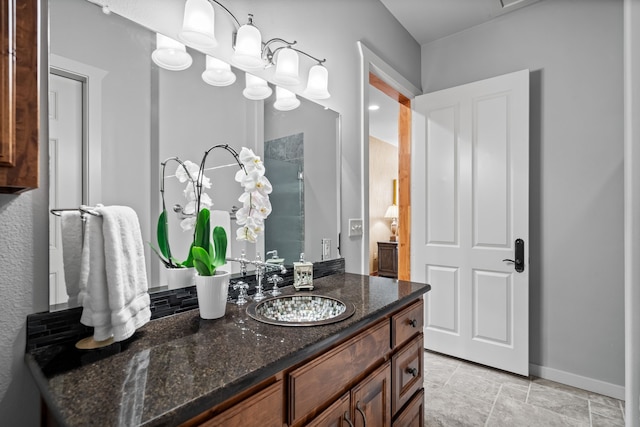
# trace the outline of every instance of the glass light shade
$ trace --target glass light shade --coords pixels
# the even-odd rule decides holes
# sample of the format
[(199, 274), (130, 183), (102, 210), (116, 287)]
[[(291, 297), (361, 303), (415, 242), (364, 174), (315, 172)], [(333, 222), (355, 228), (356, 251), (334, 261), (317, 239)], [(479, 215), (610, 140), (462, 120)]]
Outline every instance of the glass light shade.
[(262, 100), (268, 98), (272, 94), (272, 90), (269, 86), (266, 80), (248, 73), (246, 73), (246, 86), (243, 91), (243, 95), (248, 99), (253, 100)]
[(261, 56), (262, 52), (262, 43), (260, 31), (253, 24), (245, 24), (238, 29), (235, 45), (235, 51), (232, 57), (232, 62), (237, 65), (246, 68), (257, 68), (262, 67), (264, 63)]
[(394, 204), (395, 205), (390, 205), (387, 209), (384, 216), (386, 218), (398, 218), (398, 206)]
[(303, 95), (313, 99), (326, 99), (330, 97), (328, 90), (328, 70), (323, 66), (318, 64), (310, 68), (307, 85)]
[(218, 43), (215, 37), (214, 30), (215, 15), (213, 7), (207, 0), (186, 0), (182, 29), (177, 36), (184, 42), (195, 47), (202, 48), (211, 48), (216, 47)]
[(236, 75), (232, 72), (229, 64), (216, 58), (206, 55), (206, 69), (202, 74), (202, 78), (207, 84), (215, 86), (227, 86), (233, 84), (236, 80)]
[(288, 111), (292, 110), (296, 108), (300, 105), (300, 100), (297, 99), (296, 95), (292, 92), (286, 89), (276, 86), (276, 100), (274, 103), (274, 108), (281, 111)]
[(186, 52), (186, 48), (182, 43), (160, 34), (156, 34), (156, 48), (152, 53), (152, 59), (155, 64), (162, 68), (173, 71), (179, 71), (184, 70), (191, 66), (192, 62), (192, 57)]
[(300, 83), (298, 71), (299, 65), (299, 60), (297, 52), (291, 48), (287, 47), (280, 50), (277, 55), (276, 71), (273, 77), (274, 82), (285, 85), (296, 85)]

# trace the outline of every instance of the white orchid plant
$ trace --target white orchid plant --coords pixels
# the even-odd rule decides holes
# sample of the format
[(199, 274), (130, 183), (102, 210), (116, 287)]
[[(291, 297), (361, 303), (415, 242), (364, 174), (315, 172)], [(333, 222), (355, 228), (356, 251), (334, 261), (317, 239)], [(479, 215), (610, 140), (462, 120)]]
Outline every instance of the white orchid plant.
[[(240, 169), (235, 175), (235, 179), (245, 190), (238, 199), (243, 205), (236, 213), (236, 222), (240, 226), (235, 239), (255, 243), (258, 237), (264, 230), (264, 221), (272, 211), (269, 196), (272, 190), (271, 184), (265, 175), (265, 168), (260, 158), (250, 149), (243, 147), (239, 154), (232, 148), (227, 145), (215, 145), (205, 152), (200, 165), (173, 157), (162, 162), (162, 180), (161, 185), (162, 209), (157, 226), (158, 249), (152, 247), (160, 259), (167, 268), (195, 267), (200, 275), (214, 275), (216, 267), (225, 263), (227, 233), (220, 226), (213, 229), (213, 245), (210, 244), (210, 209), (213, 205), (211, 198), (204, 190), (213, 187), (210, 179), (204, 175), (206, 159), (210, 152), (216, 148), (223, 148), (233, 155)], [(179, 262), (172, 256), (169, 243), (167, 214), (164, 195), (165, 169), (168, 162), (173, 160), (179, 164), (174, 176), (182, 183), (187, 183), (183, 194), (188, 201), (180, 211), (183, 215), (180, 225), (183, 231), (194, 230), (194, 236), (187, 260)]]

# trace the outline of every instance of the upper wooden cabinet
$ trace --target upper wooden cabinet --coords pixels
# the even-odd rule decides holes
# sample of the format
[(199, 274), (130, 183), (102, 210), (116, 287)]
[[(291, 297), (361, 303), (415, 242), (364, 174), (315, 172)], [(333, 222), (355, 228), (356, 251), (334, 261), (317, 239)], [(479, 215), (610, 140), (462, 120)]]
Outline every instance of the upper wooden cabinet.
[(1, 0), (0, 32), (1, 52), (0, 81), (0, 193), (17, 193), (38, 187), (39, 151), (39, 88), (38, 84), (39, 64), (39, 0)]

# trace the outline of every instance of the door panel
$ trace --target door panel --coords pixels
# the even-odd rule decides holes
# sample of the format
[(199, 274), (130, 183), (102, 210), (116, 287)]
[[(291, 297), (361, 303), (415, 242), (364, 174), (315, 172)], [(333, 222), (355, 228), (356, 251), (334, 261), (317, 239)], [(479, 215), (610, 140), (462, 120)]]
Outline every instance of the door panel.
[(528, 93), (529, 71), (523, 71), (419, 96), (414, 101), (412, 187), (412, 233), (415, 237), (411, 258), (412, 279), (429, 283), (433, 287), (425, 299), (425, 348), (521, 374), (528, 375), (528, 269), (516, 273), (513, 263), (502, 261), (515, 258), (515, 239), (523, 239), (528, 254)]

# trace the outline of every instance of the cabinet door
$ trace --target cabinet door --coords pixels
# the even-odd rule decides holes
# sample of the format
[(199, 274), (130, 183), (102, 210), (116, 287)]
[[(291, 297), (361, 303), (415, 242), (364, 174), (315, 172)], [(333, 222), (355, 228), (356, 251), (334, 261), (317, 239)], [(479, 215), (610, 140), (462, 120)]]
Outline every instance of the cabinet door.
[(242, 402), (237, 404), (224, 412), (200, 425), (202, 427), (245, 427), (249, 426), (272, 427), (282, 427), (283, 423), (284, 407), (283, 384), (282, 380), (259, 392)]
[(354, 426), (359, 427), (389, 427), (391, 424), (391, 374), (390, 361), (388, 361), (351, 390), (352, 396), (351, 403), (354, 416)]
[(307, 427), (345, 427), (352, 426), (352, 417), (350, 413), (350, 394), (346, 393), (338, 400), (307, 425)]
[(424, 390), (420, 390), (420, 392), (415, 395), (407, 406), (393, 423), (393, 427), (424, 427)]
[(423, 375), (423, 360), (424, 356), (423, 335), (420, 335), (407, 344), (397, 353), (392, 358), (393, 385), (392, 410), (394, 415), (410, 400), (415, 393), (423, 387), (424, 380)]
[(13, 1), (2, 1), (0, 5), (0, 51), (1, 55), (0, 76), (0, 83), (1, 87), (0, 94), (0, 165), (9, 167), (13, 166), (14, 160), (14, 120), (13, 116), (15, 108), (15, 45), (14, 6)]

